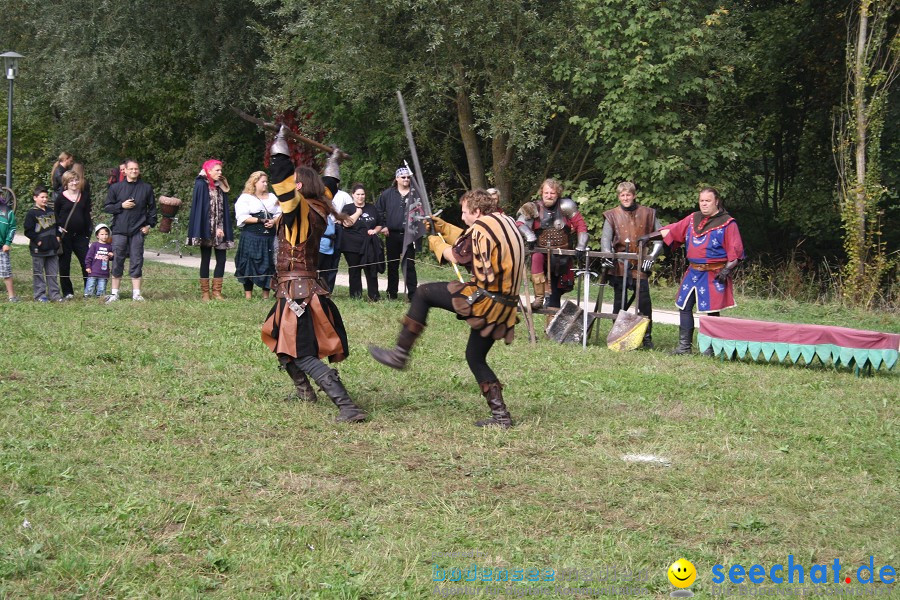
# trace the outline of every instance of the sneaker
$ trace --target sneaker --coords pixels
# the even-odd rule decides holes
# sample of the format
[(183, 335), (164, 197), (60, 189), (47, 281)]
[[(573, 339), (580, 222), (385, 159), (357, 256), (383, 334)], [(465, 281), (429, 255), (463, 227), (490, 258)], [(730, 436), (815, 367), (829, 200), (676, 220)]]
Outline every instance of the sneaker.
[(14, 303), (20, 302), (20, 299), (16, 296), (11, 296), (13, 297), (9, 297), (8, 301)]
[(115, 302), (119, 300), (119, 296), (116, 294), (111, 294), (106, 297), (105, 302), (107, 304), (109, 304)]
[(141, 295), (136, 295), (138, 296), (133, 296), (132, 300), (135, 301), (141, 302), (145, 301), (144, 297)]
[(63, 301), (66, 301), (74, 299), (74, 294), (68, 294), (64, 296)]
[(45, 296), (41, 296), (43, 297), (40, 297), (36, 300), (39, 302), (45, 303), (51, 301)]

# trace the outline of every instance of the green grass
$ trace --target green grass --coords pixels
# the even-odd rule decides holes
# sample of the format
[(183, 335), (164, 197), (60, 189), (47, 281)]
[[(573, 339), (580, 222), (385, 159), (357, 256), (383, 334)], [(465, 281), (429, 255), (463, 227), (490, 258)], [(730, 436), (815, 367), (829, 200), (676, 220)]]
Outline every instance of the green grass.
[[(897, 405), (900, 381), (894, 372), (859, 379), (844, 369), (719, 362), (698, 356), (672, 357), (662, 352), (612, 353), (603, 347), (565, 348), (544, 340), (531, 347), (523, 327), (512, 346), (497, 345), (489, 357), (518, 426), (508, 431), (480, 430), (471, 424), (488, 413), (463, 358), (467, 330), (449, 314), (434, 311), (408, 371), (392, 372), (369, 359), (365, 345), (393, 343), (405, 304), (352, 302), (341, 289), (336, 298), (348, 329), (352, 356), (338, 366), (346, 386), (372, 419), (356, 426), (334, 424), (335, 408), (324, 398), (312, 405), (284, 401), (292, 386), (258, 336), (270, 302), (239, 300), (240, 287), (229, 278), (226, 302), (202, 304), (196, 298), (196, 271), (149, 263), (146, 268), (146, 303), (0, 304), (0, 528), (0, 597), (159, 597), (432, 598), (434, 565), (525, 568), (646, 569), (650, 576), (641, 597), (668, 598), (667, 566), (682, 555), (695, 563), (700, 574), (692, 589), (700, 599), (710, 597), (712, 564), (781, 564), (790, 553), (806, 564), (840, 561), (855, 568), (874, 554), (876, 565), (898, 565), (899, 444)], [(861, 326), (863, 315), (799, 304), (788, 308), (797, 319)], [(671, 468), (625, 463), (621, 455), (647, 452), (670, 458)], [(653, 336), (662, 349), (675, 345), (677, 329), (658, 325)], [(478, 550), (482, 559), (433, 560), (432, 554)], [(741, 316), (763, 317), (765, 304), (741, 298)], [(873, 315), (866, 324), (897, 332), (896, 317)], [(671, 290), (653, 290), (657, 307), (671, 307)], [(16, 272), (30, 267), (25, 251), (13, 252)], [(18, 277), (19, 296), (30, 297), (28, 281)], [(772, 320), (788, 320), (782, 307)]]

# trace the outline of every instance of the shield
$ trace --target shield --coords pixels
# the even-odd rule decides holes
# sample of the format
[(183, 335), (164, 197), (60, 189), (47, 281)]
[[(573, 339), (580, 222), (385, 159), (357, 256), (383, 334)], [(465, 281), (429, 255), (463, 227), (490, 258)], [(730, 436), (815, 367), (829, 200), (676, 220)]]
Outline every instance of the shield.
[[(638, 314), (638, 298), (636, 297), (634, 303), (634, 313), (629, 313), (624, 309), (628, 290), (627, 286), (630, 261), (626, 260), (622, 288), (622, 307), (607, 338), (607, 345), (609, 349), (618, 352), (624, 352), (636, 349), (642, 344), (643, 338), (649, 325), (649, 319)], [(643, 244), (639, 246), (637, 265), (640, 265), (643, 258)], [(635, 280), (635, 294), (639, 295), (641, 286), (640, 281)]]
[(554, 316), (547, 327), (547, 334), (549, 338), (559, 343), (566, 343), (581, 344), (584, 335), (583, 320), (583, 311), (576, 302), (567, 300)]
[(622, 311), (618, 315), (610, 332), (607, 339), (607, 345), (609, 349), (618, 352), (624, 352), (636, 349), (641, 345), (645, 334), (649, 325), (649, 319), (640, 315)]

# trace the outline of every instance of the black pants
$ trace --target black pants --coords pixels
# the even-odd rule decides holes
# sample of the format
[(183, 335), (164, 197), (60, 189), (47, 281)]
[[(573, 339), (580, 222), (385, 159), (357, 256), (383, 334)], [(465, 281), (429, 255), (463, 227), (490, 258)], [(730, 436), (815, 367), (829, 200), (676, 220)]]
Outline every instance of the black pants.
[(361, 281), (363, 272), (365, 275), (368, 299), (375, 301), (380, 300), (380, 295), (378, 289), (377, 266), (373, 265), (361, 267), (362, 255), (354, 252), (343, 252), (348, 265), (349, 291), (350, 298), (362, 298), (362, 285)]
[[(696, 294), (692, 293), (686, 301), (683, 309), (680, 309), (679, 315), (680, 319), (680, 329), (683, 331), (693, 331), (694, 327), (694, 321), (692, 312), (696, 302)], [(720, 316), (720, 312), (709, 312), (707, 316)]]
[(327, 285), (329, 291), (333, 292), (334, 290), (340, 259), (340, 253), (335, 251), (331, 254), (319, 254), (319, 258), (318, 267), (320, 279)]
[[(652, 306), (647, 279), (640, 279), (638, 303), (638, 310), (640, 314), (651, 319), (649, 326), (648, 324), (647, 334), (650, 334), (652, 330)], [(623, 276), (610, 276), (609, 280), (614, 292), (613, 309), (613, 313), (617, 314), (622, 308), (623, 282)], [(635, 290), (635, 279), (629, 276), (627, 289), (631, 290)], [(625, 310), (628, 310), (634, 301), (634, 297), (628, 299), (626, 294), (626, 299)]]
[[(432, 307), (439, 308), (455, 313), (451, 301), (451, 295), (447, 288), (447, 282), (427, 283), (420, 287), (412, 300), (407, 316), (411, 319), (426, 326), (427, 314)], [(493, 382), (498, 380), (495, 374), (486, 362), (486, 358), (495, 341), (491, 336), (483, 337), (478, 330), (470, 329), (469, 337), (465, 353), (468, 366), (479, 383)]]
[(61, 293), (63, 297), (70, 295), (74, 295), (74, 287), (72, 283), (71, 272), (71, 263), (72, 255), (75, 254), (81, 268), (81, 272), (83, 280), (81, 287), (82, 292), (89, 274), (85, 270), (85, 261), (89, 245), (87, 236), (76, 234), (66, 234), (62, 239), (62, 247), (63, 251), (59, 258), (59, 274)]
[[(398, 295), (400, 263), (399, 259), (403, 251), (403, 243), (404, 235), (402, 231), (395, 231), (391, 230), (386, 239), (387, 281), (387, 293), (389, 298), (396, 299)], [(411, 302), (417, 290), (417, 276), (413, 259), (415, 255), (415, 249), (413, 244), (409, 244), (406, 249), (403, 266), (408, 297)]]
[(210, 275), (210, 270), (209, 270), (212, 252), (215, 250), (215, 265), (213, 275), (216, 278), (222, 278), (224, 275), (226, 259), (226, 250), (222, 249), (214, 249), (208, 246), (200, 246), (201, 253), (200, 276), (201, 279), (208, 279)]

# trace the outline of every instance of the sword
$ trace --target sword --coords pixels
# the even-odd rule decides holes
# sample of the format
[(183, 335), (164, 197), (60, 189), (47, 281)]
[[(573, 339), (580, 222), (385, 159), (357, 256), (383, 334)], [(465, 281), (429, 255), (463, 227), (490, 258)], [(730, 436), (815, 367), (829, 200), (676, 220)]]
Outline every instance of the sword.
[[(411, 170), (415, 185), (421, 196), (422, 204), (426, 219), (431, 219), (433, 216), (422, 176), (420, 165), (408, 115), (404, 100), (401, 91), (397, 90), (397, 95), (411, 156), (413, 161), (414, 170)], [(457, 277), (460, 282), (465, 282), (457, 264), (453, 263), (454, 270)], [(432, 231), (437, 234), (442, 241), (445, 241), (443, 237), (436, 229), (432, 220)], [(406, 250), (407, 244), (405, 244), (400, 259), (402, 265)], [(408, 166), (404, 160), (404, 166)], [(406, 275), (404, 272), (404, 281)]]
[(576, 276), (581, 275), (584, 287), (584, 293), (582, 305), (583, 309), (583, 325), (582, 346), (586, 349), (587, 343), (590, 306), (590, 277), (597, 277), (597, 273), (590, 271), (589, 267), (590, 263), (588, 258), (586, 257), (584, 269), (576, 272)]

